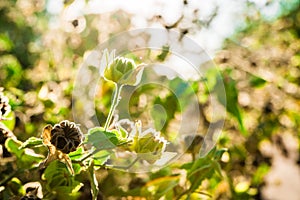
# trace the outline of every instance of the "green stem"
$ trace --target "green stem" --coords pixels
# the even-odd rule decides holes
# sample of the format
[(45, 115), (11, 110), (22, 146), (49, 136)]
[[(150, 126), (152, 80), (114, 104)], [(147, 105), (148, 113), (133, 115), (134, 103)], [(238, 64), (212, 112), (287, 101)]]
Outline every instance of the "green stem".
[(113, 100), (111, 105), (111, 109), (110, 110), (104, 127), (105, 131), (106, 131), (111, 122), (112, 117), (117, 105), (118, 105), (118, 104), (120, 100), (120, 95), (123, 85), (116, 84), (115, 86), (116, 88), (114, 94)]
[(122, 166), (110, 165), (103, 165), (103, 167), (107, 167), (113, 169), (120, 169), (127, 170), (131, 168), (139, 159), (139, 157), (136, 157), (130, 164), (126, 166)]
[(12, 172), (10, 175), (0, 182), (0, 186), (4, 185), (9, 181), (17, 174), (20, 172), (18, 171), (14, 171), (16, 172)]
[(95, 200), (97, 200), (97, 198), (99, 191), (98, 182), (96, 178), (96, 176), (94, 170), (94, 161), (92, 161), (91, 164), (88, 169), (90, 178), (91, 188), (92, 199)]
[[(115, 147), (110, 147), (112, 148), (99, 149), (95, 149), (93, 150), (89, 153), (79, 160), (78, 161), (74, 161), (72, 162), (81, 163), (92, 156), (100, 151), (105, 150), (109, 150)], [(132, 141), (127, 141), (122, 143), (121, 143), (117, 145), (116, 146), (118, 147), (124, 145), (125, 145), (131, 142)]]
[(39, 168), (37, 167), (31, 167), (33, 168), (25, 169), (19, 169), (11, 173), (10, 175), (0, 182), (0, 186), (4, 185), (8, 182), (14, 177), (21, 173), (23, 173), (28, 170), (29, 171), (33, 171)]
[(89, 153), (85, 156), (79, 160), (79, 163), (81, 163), (93, 155), (100, 151), (101, 150), (96, 149), (94, 150), (93, 151)]

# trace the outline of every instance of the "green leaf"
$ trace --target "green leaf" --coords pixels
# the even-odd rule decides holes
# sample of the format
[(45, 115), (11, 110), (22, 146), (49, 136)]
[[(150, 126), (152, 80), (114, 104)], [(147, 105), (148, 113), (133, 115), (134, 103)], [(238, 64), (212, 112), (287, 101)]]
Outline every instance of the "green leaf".
[(75, 176), (76, 174), (80, 174), (80, 173), (82, 170), (82, 168), (80, 164), (76, 163), (72, 163), (72, 167), (74, 171)]
[(174, 118), (175, 113), (178, 109), (178, 103), (177, 98), (174, 94), (170, 94), (164, 99), (159, 98), (161, 97), (156, 97), (153, 103), (154, 106), (152, 107), (155, 108), (151, 110), (151, 116), (155, 123), (155, 129), (164, 132), (167, 127), (170, 120)]
[(107, 150), (104, 150), (100, 151), (96, 153), (93, 155), (94, 163), (94, 164), (98, 166), (102, 165), (107, 162), (107, 161), (110, 157), (110, 152), (106, 151)]
[(10, 152), (16, 156), (17, 158), (17, 164), (19, 168), (30, 168), (33, 164), (37, 164), (45, 157), (42, 155), (34, 153), (34, 151), (30, 149), (20, 149), (20, 147), (22, 144), (23, 143), (19, 141), (11, 138), (8, 138), (5, 143), (5, 145), (9, 152)]
[(225, 149), (223, 149), (217, 150), (215, 146), (205, 157), (201, 157), (193, 162), (182, 165), (181, 168), (186, 169), (187, 173), (187, 178), (190, 182), (191, 184), (190, 191), (193, 192), (200, 186), (203, 180), (208, 179), (209, 179), (216, 173), (220, 176), (222, 176), (220, 166), (218, 162), (225, 151)]
[(217, 83), (217, 77), (218, 77), (220, 72), (217, 70), (213, 68), (209, 69), (208, 69), (205, 74), (205, 78), (203, 79), (205, 82), (206, 89), (207, 91), (205, 92), (210, 93), (212, 91)]
[[(236, 118), (239, 124), (239, 128), (243, 135), (245, 136), (247, 135), (247, 131), (244, 126), (242, 113), (238, 103), (238, 90), (236, 87), (236, 82), (231, 77), (231, 71), (229, 70), (225, 70), (221, 76), (219, 75), (217, 79), (217, 83), (214, 88), (214, 90), (216, 93), (218, 100), (226, 109), (226, 110)], [(223, 85), (225, 90), (225, 95), (223, 89)]]
[(265, 163), (264, 163), (260, 165), (257, 169), (253, 176), (253, 177), (252, 181), (254, 185), (258, 185), (262, 183), (264, 180), (264, 176), (269, 172), (270, 168), (270, 166)]
[(89, 129), (87, 136), (86, 134), (86, 139), (85, 143), (87, 144), (91, 144), (93, 146), (98, 150), (110, 149), (115, 148), (119, 141), (117, 137), (116, 133), (109, 131), (105, 131), (104, 128), (100, 127), (94, 127), (96, 128)]
[(227, 153), (227, 149), (225, 148), (220, 148), (222, 149), (217, 149), (214, 153), (214, 157), (216, 160), (220, 160), (222, 156), (226, 151)]
[(13, 130), (15, 126), (15, 116), (14, 112), (10, 111), (12, 112), (10, 112), (4, 117), (8, 119), (6, 120), (2, 120), (1, 123), (5, 125), (9, 130), (13, 131)]
[(249, 80), (251, 86), (254, 87), (259, 88), (257, 87), (262, 87), (266, 82), (266, 80), (260, 77), (253, 75), (251, 75), (250, 80), (250, 82)]
[(170, 196), (173, 196), (172, 191), (175, 186), (178, 185), (179, 181), (179, 177), (177, 176), (172, 176), (168, 177), (163, 177), (156, 179), (153, 180), (149, 182), (142, 188), (141, 192), (142, 196), (151, 197), (153, 197), (149, 199), (159, 199), (164, 196), (168, 196), (170, 200), (171, 199)]
[(117, 131), (119, 136), (121, 137), (119, 138), (126, 139), (128, 136), (128, 132), (121, 126), (119, 126), (119, 132)]
[[(23, 195), (25, 194), (25, 190), (22, 183), (17, 177), (13, 177), (8, 183), (7, 185), (11, 191), (14, 195)], [(11, 199), (10, 197), (9, 199)], [(12, 197), (12, 194), (11, 195)]]
[(193, 162), (188, 162), (190, 163), (185, 163), (179, 168), (187, 170), (191, 168), (193, 164)]
[(169, 52), (170, 47), (168, 45), (164, 45), (162, 48), (162, 50), (161, 54), (158, 55), (157, 58), (159, 61), (164, 61), (166, 58)]
[(44, 139), (35, 137), (31, 137), (25, 141), (19, 148), (20, 149), (35, 147), (39, 147), (39, 146), (43, 145), (43, 140)]
[[(5, 75), (5, 79), (3, 80), (5, 83), (7, 88), (8, 87), (15, 87), (19, 85), (23, 75), (22, 75), (23, 73), (21, 65), (17, 58), (15, 56), (6, 54), (7, 55), (2, 55), (1, 54), (0, 59), (2, 61), (0, 64), (0, 73), (4, 73)], [(1, 79), (1, 81), (0, 84), (2, 81)]]
[(118, 144), (126, 141), (128, 136), (127, 132), (124, 133), (125, 130), (123, 129), (122, 131), (120, 130), (121, 131), (114, 129), (109, 131), (114, 134), (115, 134), (115, 135), (117, 138), (117, 140), (115, 144), (117, 145)]
[(10, 152), (16, 155), (17, 158), (20, 158), (23, 153), (23, 150), (19, 150), (19, 145), (20, 147), (22, 143), (19, 141), (14, 140), (10, 138), (8, 138), (5, 143), (5, 145), (9, 152)]
[(216, 161), (214, 161), (216, 160), (212, 161), (212, 165), (214, 168), (215, 172), (217, 172), (217, 173), (221, 178), (222, 176), (222, 172), (220, 164)]
[[(63, 198), (61, 197), (66, 197), (68, 199), (74, 199), (70, 197), (75, 197), (77, 192), (78, 192), (82, 185), (81, 183), (75, 180), (74, 176), (70, 173), (65, 164), (57, 160), (55, 160), (49, 164), (44, 172), (44, 176), (43, 176), (46, 180), (46, 189), (51, 192), (55, 192), (59, 197), (56, 198), (61, 199)], [(75, 166), (76, 171), (78, 171), (77, 167)]]
[(2, 34), (4, 33), (0, 34), (0, 52), (3, 51), (9, 51), (11, 50), (13, 46), (13, 42), (12, 42), (7, 34)]
[(76, 151), (72, 152), (68, 154), (71, 160), (74, 161), (79, 160), (84, 157), (85, 153), (84, 155), (84, 149), (82, 146), (78, 148), (77, 147)]

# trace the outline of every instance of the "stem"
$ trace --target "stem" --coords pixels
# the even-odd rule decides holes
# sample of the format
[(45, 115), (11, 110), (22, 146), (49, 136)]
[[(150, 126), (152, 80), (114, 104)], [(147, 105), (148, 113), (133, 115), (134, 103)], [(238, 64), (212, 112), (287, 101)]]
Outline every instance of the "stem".
[[(79, 160), (78, 161), (74, 161), (72, 162), (81, 163), (92, 156), (100, 151), (105, 150), (109, 150), (115, 147), (112, 147), (112, 148), (96, 149), (93, 150), (89, 153)], [(125, 145), (131, 142), (132, 141), (127, 141), (122, 143), (121, 143), (117, 145), (116, 146), (118, 147), (124, 145)]]
[(12, 172), (10, 175), (0, 182), (0, 186), (4, 185), (9, 181), (17, 174), (20, 172), (18, 171), (14, 171), (16, 172)]
[(96, 150), (94, 150), (79, 160), (79, 162), (83, 162), (84, 161), (93, 155), (100, 151), (101, 150), (94, 149)]
[(118, 166), (114, 165), (116, 166), (112, 165), (104, 165), (104, 167), (108, 167), (112, 169), (120, 169), (127, 170), (131, 168), (139, 159), (139, 157), (136, 157), (129, 165), (125, 166)]
[(10, 175), (0, 182), (0, 186), (4, 185), (8, 182), (15, 176), (20, 173), (24, 173), (23, 172), (28, 170), (29, 171), (33, 171), (39, 168), (40, 167), (31, 167), (33, 168), (25, 169), (19, 169), (11, 173)]
[(90, 178), (91, 190), (92, 198), (93, 200), (97, 200), (97, 198), (99, 191), (98, 180), (97, 182), (96, 176), (94, 170), (94, 161), (92, 161), (91, 164), (88, 169)]
[(115, 90), (113, 99), (109, 113), (105, 124), (104, 129), (106, 131), (111, 122), (112, 117), (117, 105), (118, 105), (118, 104), (120, 100), (120, 95), (123, 85), (115, 84)]

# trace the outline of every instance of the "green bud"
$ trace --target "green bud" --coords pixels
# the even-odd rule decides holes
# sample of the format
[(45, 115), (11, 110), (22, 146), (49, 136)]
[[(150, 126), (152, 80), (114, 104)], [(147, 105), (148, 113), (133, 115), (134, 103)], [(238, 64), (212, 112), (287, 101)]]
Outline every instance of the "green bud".
[(134, 60), (122, 57), (117, 57), (111, 62), (105, 70), (104, 73), (104, 77), (106, 80), (114, 82), (121, 85), (130, 85), (134, 86), (138, 84), (140, 82), (143, 70), (143, 66), (137, 66), (134, 61)]

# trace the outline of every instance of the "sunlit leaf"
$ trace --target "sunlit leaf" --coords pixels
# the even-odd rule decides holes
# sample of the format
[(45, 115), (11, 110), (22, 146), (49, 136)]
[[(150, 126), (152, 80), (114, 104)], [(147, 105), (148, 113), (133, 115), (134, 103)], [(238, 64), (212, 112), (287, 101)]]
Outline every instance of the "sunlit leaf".
[(262, 183), (264, 179), (264, 176), (269, 172), (270, 168), (270, 166), (264, 163), (260, 165), (257, 169), (253, 176), (253, 177), (252, 181), (254, 185), (257, 185)]
[(19, 148), (19, 149), (30, 148), (34, 147), (38, 147), (42, 145), (43, 145), (43, 139), (41, 138), (31, 137), (25, 141)]
[(77, 151), (71, 152), (68, 154), (70, 158), (72, 161), (79, 160), (84, 157), (85, 153), (84, 155), (84, 149), (82, 146), (78, 148), (75, 150)]
[(266, 82), (267, 81), (262, 78), (254, 75), (253, 74), (250, 78), (250, 85), (253, 87), (262, 87)]
[(218, 162), (221, 158), (222, 155), (225, 151), (225, 149), (217, 150), (217, 149), (215, 146), (205, 157), (201, 157), (194, 161), (195, 162), (187, 163), (181, 166), (182, 169), (186, 169), (187, 173), (187, 178), (190, 182), (191, 183), (191, 187), (190, 188), (191, 192), (195, 191), (201, 184), (205, 179), (209, 179), (215, 174), (219, 174), (217, 175), (222, 176), (222, 174), (220, 166)]
[[(214, 88), (214, 90), (216, 93), (219, 102), (225, 107), (226, 107), (226, 110), (236, 118), (239, 124), (239, 128), (243, 135), (247, 135), (247, 131), (244, 126), (243, 118), (241, 110), (238, 103), (238, 91), (236, 87), (236, 82), (231, 77), (231, 71), (229, 70), (225, 70), (222, 75), (222, 77), (218, 75), (217, 83)], [(224, 85), (225, 93), (222, 90), (222, 85)]]
[(157, 58), (159, 61), (164, 61), (166, 58), (168, 56), (170, 47), (167, 45), (166, 45), (162, 47), (162, 51), (161, 54), (158, 55)]
[[(142, 189), (141, 192), (143, 196), (152, 197), (149, 199), (158, 199), (162, 197), (163, 196), (168, 195), (169, 197), (169, 194), (176, 185), (178, 185), (179, 181), (179, 177), (177, 176), (173, 176), (169, 177), (168, 176), (160, 178), (151, 181), (146, 184)], [(172, 197), (172, 194), (171, 195)]]
[(1, 123), (3, 123), (9, 130), (13, 130), (14, 129), (16, 120), (15, 121), (15, 116), (14, 112), (10, 111), (12, 112), (10, 112), (5, 116), (6, 120), (2, 120)]
[(70, 173), (65, 164), (57, 160), (55, 160), (48, 165), (44, 173), (44, 177), (46, 181), (46, 186), (48, 191), (56, 191), (60, 196), (71, 197), (72, 197), (72, 193), (74, 193), (78, 192), (82, 185), (80, 182), (76, 181), (74, 176)]
[(29, 168), (34, 164), (36, 164), (40, 162), (44, 157), (44, 156), (34, 153), (35, 152), (30, 149), (22, 149), (18, 148), (22, 145), (22, 142), (19, 141), (14, 139), (8, 138), (5, 143), (5, 145), (9, 152), (10, 152), (16, 156), (17, 157), (17, 161), (18, 167), (23, 168), (21, 167)]
[(93, 155), (94, 163), (95, 166), (100, 166), (106, 163), (107, 161), (110, 157), (111, 153), (105, 150), (101, 150), (103, 151), (100, 151), (96, 153)]
[(12, 42), (7, 34), (0, 34), (0, 52), (3, 51), (9, 51), (11, 50), (13, 46), (13, 42)]
[(110, 149), (115, 148), (119, 141), (116, 134), (110, 131), (105, 131), (104, 128), (100, 127), (94, 127), (96, 128), (89, 129), (87, 136), (86, 134), (86, 139), (85, 143), (90, 144), (99, 150), (102, 149)]

